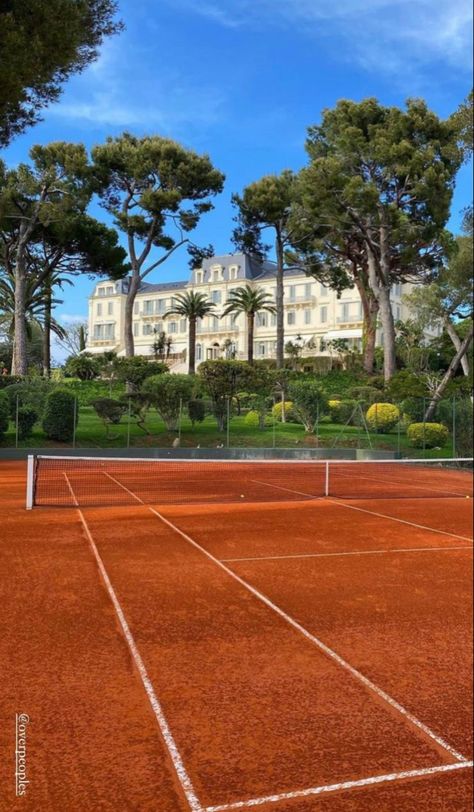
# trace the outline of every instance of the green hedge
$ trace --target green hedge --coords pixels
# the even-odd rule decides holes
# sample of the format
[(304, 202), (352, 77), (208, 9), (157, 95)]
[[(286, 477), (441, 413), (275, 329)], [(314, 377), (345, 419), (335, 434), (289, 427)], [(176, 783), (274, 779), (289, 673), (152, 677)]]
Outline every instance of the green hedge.
[(78, 421), (79, 412), (75, 405), (75, 398), (74, 394), (64, 389), (58, 388), (50, 393), (47, 398), (42, 423), (43, 429), (46, 435), (50, 439), (65, 442), (72, 441), (74, 434), (74, 414), (76, 411), (76, 426)]
[(443, 425), (439, 423), (413, 423), (408, 426), (407, 435), (410, 445), (416, 448), (428, 448), (443, 447), (447, 442), (449, 435), (448, 429)]
[(0, 391), (0, 439), (8, 429), (9, 423), (9, 401), (8, 397), (4, 391)]

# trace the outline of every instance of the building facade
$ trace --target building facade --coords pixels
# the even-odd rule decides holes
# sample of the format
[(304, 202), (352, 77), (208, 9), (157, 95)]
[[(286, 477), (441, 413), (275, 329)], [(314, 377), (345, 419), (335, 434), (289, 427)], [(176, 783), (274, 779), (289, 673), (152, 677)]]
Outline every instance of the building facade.
[[(275, 264), (268, 262), (260, 263), (250, 256), (239, 254), (216, 256), (204, 261), (202, 267), (193, 271), (188, 281), (157, 284), (143, 283), (135, 300), (133, 324), (136, 355), (154, 355), (154, 343), (158, 335), (165, 332), (169, 344), (168, 349), (175, 371), (185, 371), (188, 345), (187, 320), (176, 316), (163, 317), (173, 304), (176, 295), (191, 290), (204, 294), (215, 304), (216, 315), (207, 316), (197, 324), (196, 365), (204, 360), (231, 357), (242, 359), (247, 357), (247, 339), (246, 318), (244, 314), (231, 314), (221, 318), (230, 290), (247, 284), (264, 290), (274, 301), (276, 289)], [(334, 352), (334, 340), (343, 339), (349, 349), (360, 350), (362, 345), (362, 305), (356, 289), (345, 290), (339, 298), (335, 292), (307, 276), (300, 269), (288, 269), (285, 273), (284, 307), (285, 341), (302, 345), (302, 355), (327, 355)], [(119, 282), (103, 281), (97, 283), (89, 300), (88, 338), (87, 351), (94, 353), (115, 350), (118, 355), (124, 355), (124, 314), (128, 279)], [(275, 357), (276, 335), (276, 316), (262, 311), (255, 317), (254, 358), (259, 359)], [(401, 299), (412, 285), (396, 285), (392, 292), (394, 319), (407, 319), (411, 313)], [(377, 330), (377, 345), (383, 344), (383, 335)]]

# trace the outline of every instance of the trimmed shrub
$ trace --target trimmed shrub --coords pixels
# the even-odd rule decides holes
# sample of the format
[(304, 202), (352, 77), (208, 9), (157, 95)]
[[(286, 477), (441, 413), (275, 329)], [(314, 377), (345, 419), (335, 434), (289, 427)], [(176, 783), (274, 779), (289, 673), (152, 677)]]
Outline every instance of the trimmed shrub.
[(81, 380), (92, 380), (100, 375), (101, 367), (100, 361), (90, 353), (81, 353), (80, 355), (74, 356), (70, 356), (66, 361), (64, 369), (66, 375), (79, 378)]
[(429, 401), (422, 398), (414, 397), (408, 397), (403, 400), (401, 404), (401, 410), (405, 420), (408, 424), (412, 422), (422, 422), (425, 409)]
[(109, 398), (99, 398), (91, 402), (91, 404), (99, 418), (103, 421), (106, 431), (107, 436), (109, 439), (109, 431), (110, 425), (118, 425), (122, 418), (128, 407), (126, 401), (120, 401)]
[(376, 388), (372, 386), (357, 386), (355, 387), (351, 387), (348, 392), (350, 398), (363, 404), (368, 406), (376, 402), (380, 396), (380, 391)]
[(388, 433), (397, 425), (400, 419), (400, 413), (398, 407), (390, 403), (375, 403), (367, 409), (366, 418), (368, 428), (372, 431), (379, 433)]
[(357, 425), (362, 422), (360, 419), (360, 414), (354, 411), (357, 405), (357, 400), (343, 399), (345, 400), (333, 401), (329, 401), (330, 414), (332, 422), (343, 425), (348, 424), (353, 425)]
[(192, 398), (194, 383), (192, 376), (180, 374), (164, 373), (147, 378), (144, 382), (142, 388), (142, 393), (146, 395), (161, 417), (169, 431), (177, 431), (181, 405), (186, 405)]
[(23, 379), (19, 376), (14, 376), (7, 374), (9, 375), (0, 375), (0, 389), (4, 389), (14, 384), (21, 383)]
[[(74, 429), (75, 396), (67, 390), (58, 388), (52, 391), (47, 397), (42, 424), (45, 435), (50, 439), (64, 442), (68, 442), (73, 439)], [(78, 408), (76, 411), (76, 426), (78, 418)]]
[(20, 440), (27, 439), (31, 434), (34, 426), (38, 419), (38, 414), (35, 409), (29, 406), (23, 406), (18, 409), (18, 436)]
[(249, 427), (259, 428), (260, 424), (260, 417), (258, 412), (254, 410), (250, 410), (246, 415), (244, 419), (244, 424)]
[[(294, 406), (292, 401), (285, 401), (284, 405), (285, 413), (285, 422), (298, 422), (296, 412), (295, 414)], [(281, 401), (275, 404), (272, 408), (272, 415), (278, 422), (282, 422), (282, 417), (283, 405)]]
[(0, 439), (8, 429), (9, 423), (9, 401), (8, 397), (6, 393), (0, 390)]
[(303, 424), (307, 432), (312, 433), (316, 425), (317, 420), (327, 409), (327, 396), (315, 380), (301, 380), (291, 382), (289, 388), (289, 393), (294, 405), (294, 409), (298, 418)]
[(143, 357), (137, 356), (132, 357), (124, 357), (116, 358), (113, 364), (114, 371), (118, 380), (137, 391), (145, 380), (150, 377), (169, 372), (167, 365), (165, 363), (156, 361), (150, 361)]
[(442, 447), (446, 444), (449, 434), (448, 429), (443, 425), (439, 423), (413, 423), (408, 426), (407, 435), (410, 445), (416, 448), (429, 448)]
[(8, 396), (10, 407), (10, 416), (12, 420), (16, 419), (17, 397), (18, 395), (18, 407), (32, 407), (39, 415), (43, 411), (47, 396), (56, 386), (49, 381), (41, 378), (37, 378), (31, 380), (11, 385), (4, 390)]
[(188, 406), (188, 414), (191, 421), (193, 428), (196, 423), (201, 423), (204, 421), (206, 413), (206, 406), (205, 402), (201, 399), (194, 399), (189, 401)]

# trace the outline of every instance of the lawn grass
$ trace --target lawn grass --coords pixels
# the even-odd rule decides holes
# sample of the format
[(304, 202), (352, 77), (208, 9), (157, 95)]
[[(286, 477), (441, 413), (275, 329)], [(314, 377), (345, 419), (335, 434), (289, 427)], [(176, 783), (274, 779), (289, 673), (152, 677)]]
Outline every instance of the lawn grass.
[[(262, 430), (253, 426), (246, 425), (244, 416), (233, 416), (230, 422), (229, 432), (219, 432), (214, 416), (207, 416), (203, 422), (193, 427), (187, 415), (182, 418), (180, 437), (180, 447), (197, 448), (237, 447), (258, 448), (315, 448), (319, 447), (370, 448), (369, 440), (363, 428), (322, 422), (314, 434), (307, 434), (302, 425), (293, 423), (276, 423)], [(76, 448), (162, 448), (171, 447), (179, 432), (169, 432), (155, 410), (149, 410), (146, 423), (149, 434), (145, 434), (132, 419), (129, 426), (127, 415), (119, 425), (110, 427), (108, 436), (104, 425), (91, 406), (81, 406), (75, 442)], [(406, 435), (396, 430), (389, 434), (371, 434), (370, 441), (374, 449), (401, 452), (403, 456), (432, 458), (454, 456), (451, 439), (443, 449), (415, 449), (409, 446)], [(37, 424), (30, 438), (18, 442), (19, 448), (71, 448), (72, 443), (60, 443), (46, 439), (41, 427)], [(12, 423), (0, 443), (1, 448), (15, 448), (15, 434), (14, 427)]]

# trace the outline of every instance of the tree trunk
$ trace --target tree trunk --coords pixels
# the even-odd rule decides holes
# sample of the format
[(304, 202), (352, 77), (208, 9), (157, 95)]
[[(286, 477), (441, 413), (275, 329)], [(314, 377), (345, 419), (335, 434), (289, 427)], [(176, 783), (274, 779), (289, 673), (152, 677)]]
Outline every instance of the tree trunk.
[[(455, 330), (454, 326), (448, 316), (444, 320), (444, 324), (447, 332), (455, 348), (456, 352), (458, 352), (461, 346), (461, 340)], [(470, 366), (468, 357), (466, 352), (462, 357), (460, 362), (465, 376), (469, 378), (470, 372)]]
[(254, 357), (254, 323), (255, 315), (252, 313), (247, 313), (247, 335), (248, 347), (247, 351), (248, 363), (253, 365)]
[(20, 243), (18, 250), (15, 266), (14, 316), (14, 333), (12, 367), (12, 375), (26, 376), (27, 372), (27, 341), (26, 318), (26, 308), (25, 304), (26, 292), (26, 275), (24, 251), (25, 247)]
[(51, 333), (52, 293), (49, 279), (45, 282), (44, 291), (45, 303), (44, 310), (42, 351), (43, 373), (44, 377), (49, 378), (51, 371)]
[(133, 315), (135, 299), (139, 289), (140, 283), (140, 277), (138, 269), (134, 269), (130, 282), (125, 304), (124, 323), (124, 337), (125, 353), (126, 357), (134, 357)]
[(81, 325), (79, 331), (79, 352), (85, 351), (86, 347), (86, 340), (84, 327), (85, 326)]
[(355, 278), (355, 282), (360, 296), (363, 310), (363, 365), (364, 371), (370, 375), (374, 374), (377, 319), (379, 311), (379, 306), (378, 302), (370, 290), (369, 291), (360, 279)]
[(447, 385), (452, 378), (458, 367), (463, 357), (468, 351), (474, 335), (474, 325), (471, 325), (469, 332), (461, 343), (459, 348), (437, 388), (426, 411), (424, 418), (424, 422), (429, 422), (432, 418), (435, 412), (437, 404), (441, 399)]
[(188, 372), (191, 376), (195, 374), (195, 365), (196, 343), (196, 318), (190, 317), (189, 320), (189, 335), (188, 350), (189, 354), (188, 365)]
[(276, 298), (275, 296), (276, 312), (276, 368), (284, 368), (284, 272), (283, 274), (284, 266), (283, 243), (280, 232), (277, 229), (276, 238), (276, 256), (277, 260), (276, 277)]
[(379, 307), (380, 319), (384, 337), (384, 378), (387, 383), (396, 371), (396, 363), (395, 342), (396, 334), (390, 298), (390, 284), (382, 278), (378, 271), (376, 258), (369, 247), (367, 252), (368, 256), (368, 275), (370, 288)]

